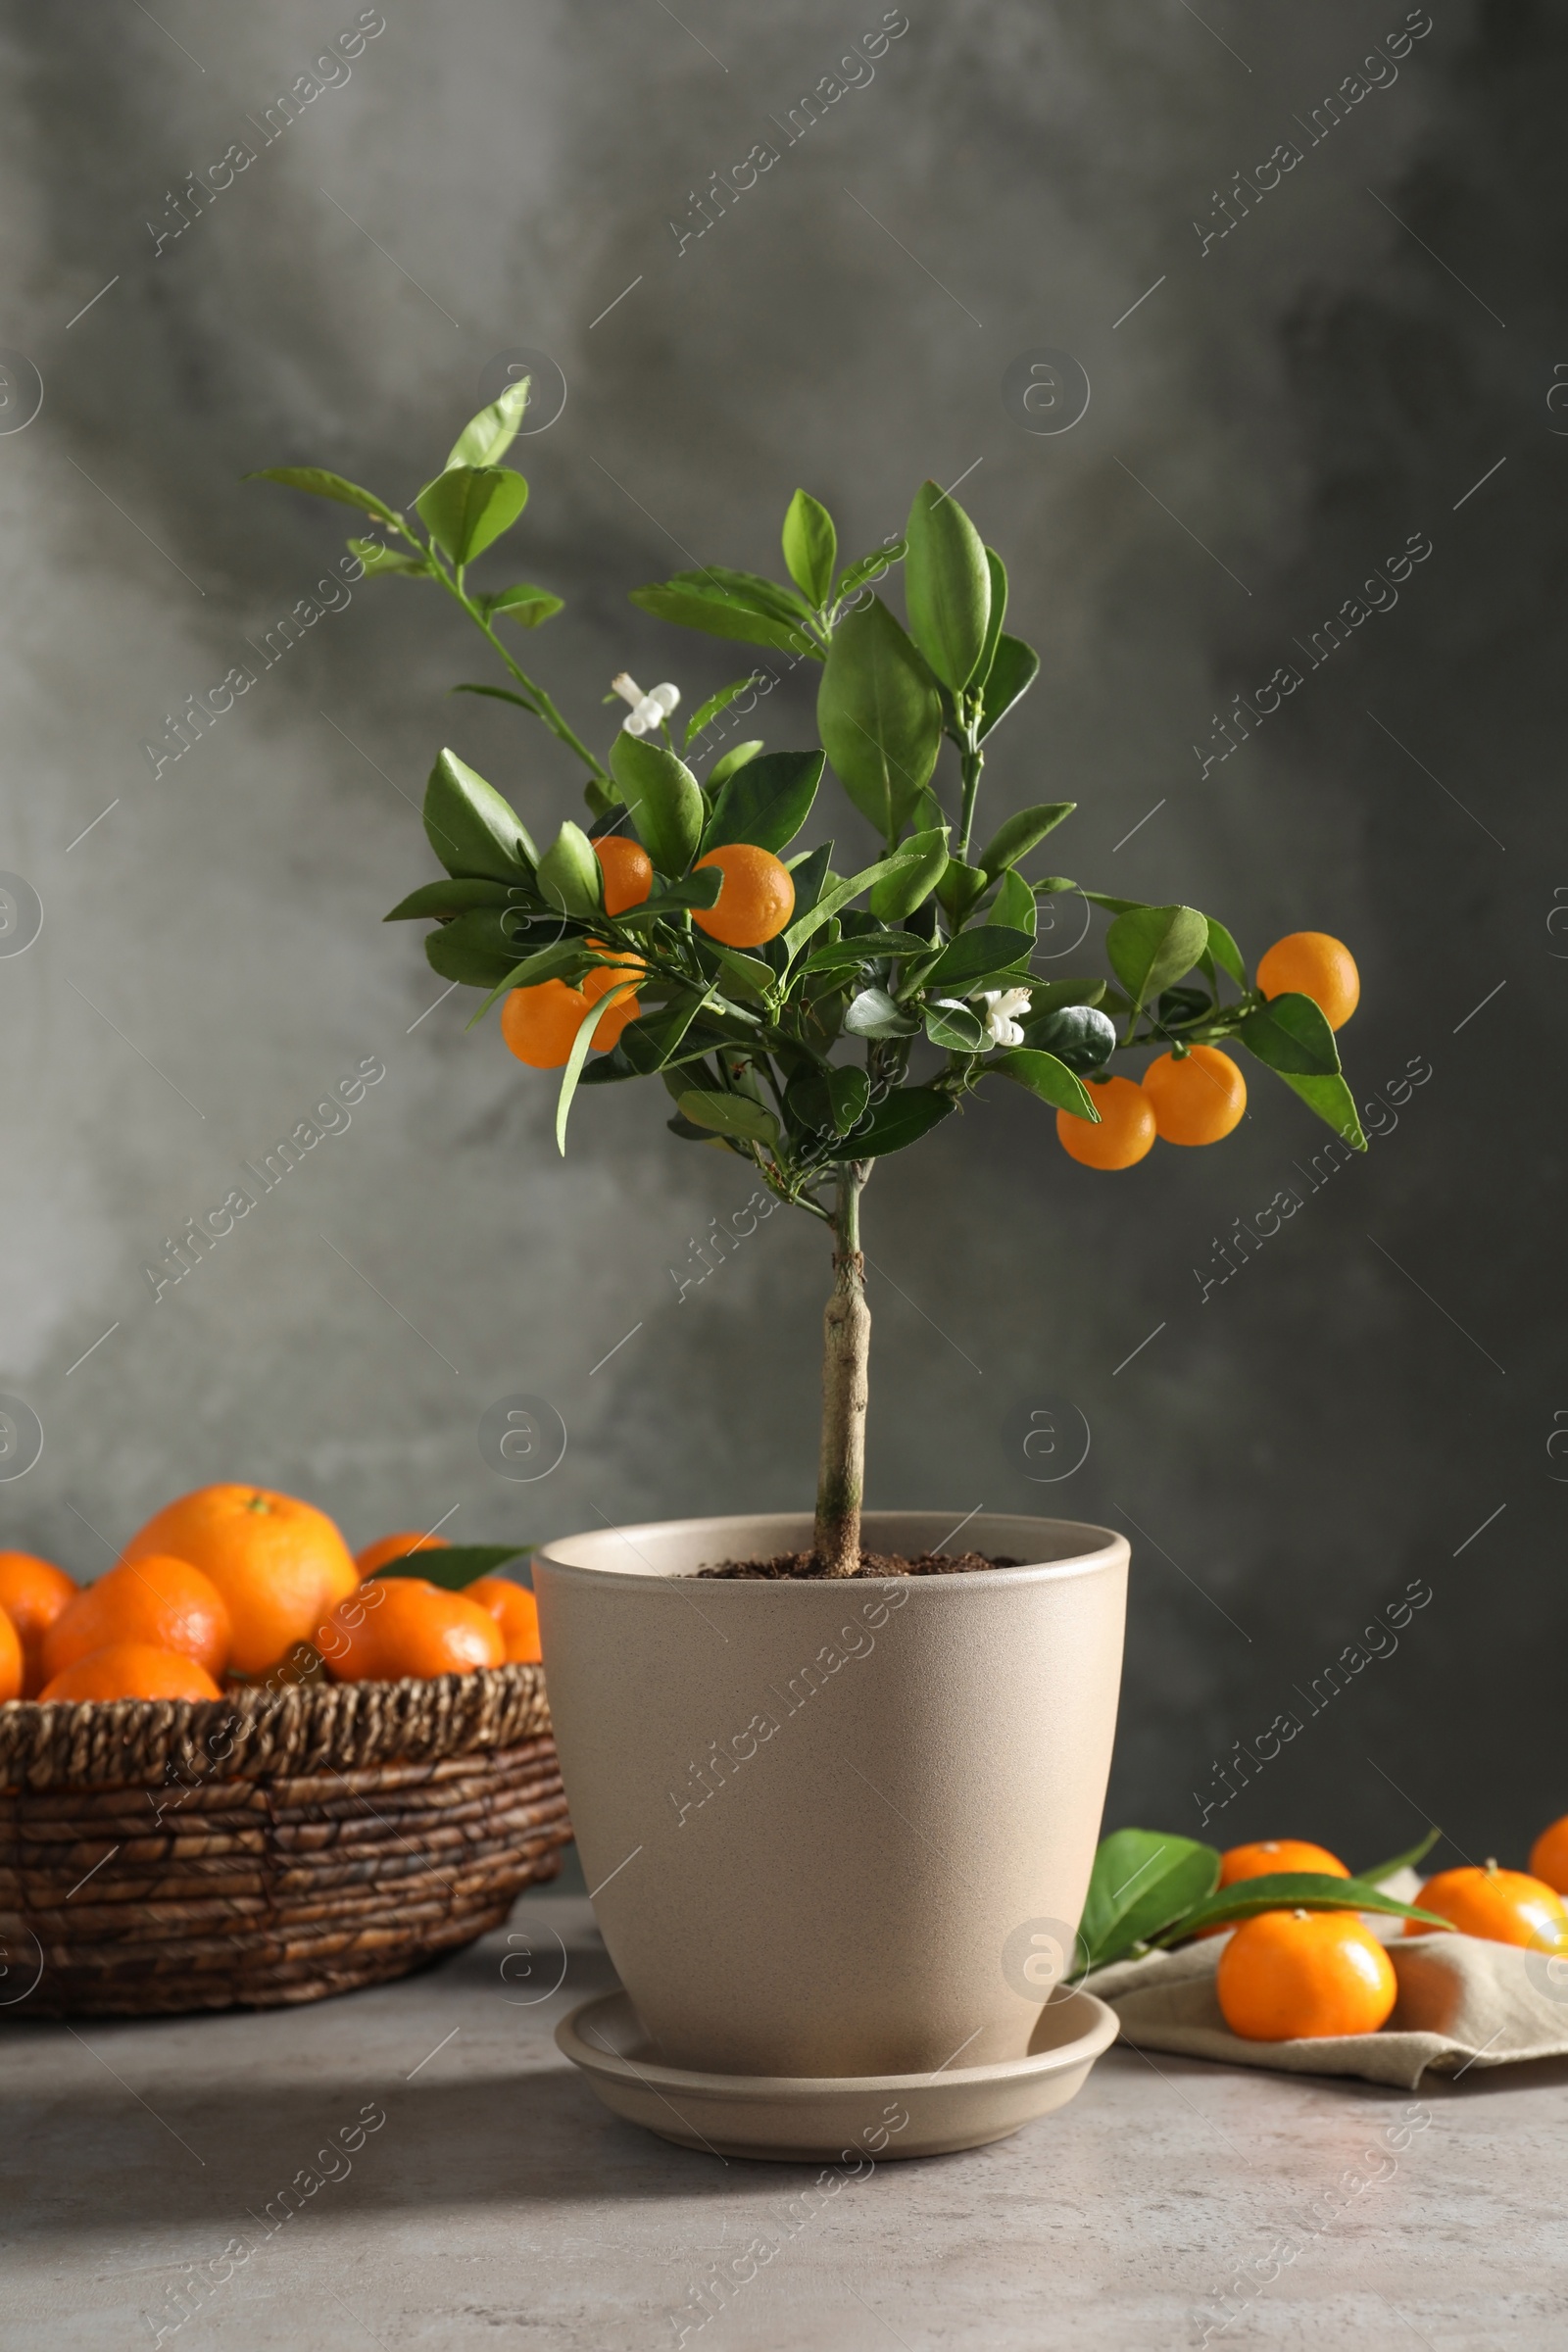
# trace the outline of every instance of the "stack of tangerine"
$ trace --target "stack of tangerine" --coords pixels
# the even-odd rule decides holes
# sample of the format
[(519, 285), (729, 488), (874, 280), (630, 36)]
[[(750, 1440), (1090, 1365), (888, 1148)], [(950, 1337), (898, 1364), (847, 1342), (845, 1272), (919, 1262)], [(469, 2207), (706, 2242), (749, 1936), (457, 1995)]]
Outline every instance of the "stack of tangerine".
[[(1214, 1987), (1226, 2024), (1238, 2036), (1259, 2040), (1329, 2037), (1377, 2032), (1395, 2008), (1398, 1985), (1387, 1950), (1353, 1912), (1298, 1910), (1265, 1911), (1235, 1929), (1218, 1964)], [(1568, 1821), (1567, 1815), (1544, 1830), (1532, 1848), (1530, 1873), (1499, 1869), (1495, 1861), (1443, 1871), (1424, 1883), (1415, 1902), (1468, 1936), (1556, 1955), (1568, 1953)], [(1348, 1878), (1352, 1874), (1337, 1856), (1309, 1840), (1283, 1839), (1248, 1843), (1223, 1853), (1219, 1886), (1288, 1871)], [(1432, 1934), (1424, 1922), (1405, 1920), (1404, 1935)]]
[(484, 1575), (457, 1592), (412, 1577), (380, 1577), (376, 1571), (417, 1550), (446, 1548), (444, 1539), (414, 1534), (388, 1535), (354, 1558), (331, 1518), (306, 1501), (256, 1487), (220, 1484), (200, 1490), (157, 1512), (125, 1547), (117, 1566), (90, 1585), (79, 1587), (63, 1569), (25, 1552), (0, 1550), (0, 1701), (219, 1698), (222, 1679), (262, 1680), (288, 1660), (314, 1668), (318, 1656), (335, 1681), (420, 1679), (540, 1659), (537, 1609), (532, 1592), (502, 1578)]

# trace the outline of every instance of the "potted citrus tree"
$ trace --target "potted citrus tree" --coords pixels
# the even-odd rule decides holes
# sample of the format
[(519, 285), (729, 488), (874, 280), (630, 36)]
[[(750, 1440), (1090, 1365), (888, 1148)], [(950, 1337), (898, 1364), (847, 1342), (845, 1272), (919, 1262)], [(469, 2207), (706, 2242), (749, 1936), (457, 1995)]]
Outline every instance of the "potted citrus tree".
[[(556, 1144), (596, 1088), (643, 1079), (661, 1090), (669, 1132), (736, 1154), (778, 1200), (822, 1224), (830, 1245), (815, 1510), (606, 1531), (546, 1544), (535, 1566), (551, 1701), (576, 1829), (608, 1945), (660, 2051), (678, 2065), (763, 2076), (862, 2076), (1023, 2061), (1045, 1997), (1027, 1938), (1072, 1937), (1090, 1877), (1114, 1727), (1128, 1546), (1118, 1534), (1063, 1522), (982, 1516), (953, 1555), (943, 1515), (862, 1508), (870, 1332), (859, 1220), (877, 1161), (914, 1147), (1001, 1080), (1039, 1101), (1073, 1162), (1127, 1171), (1155, 1146), (1218, 1142), (1245, 1113), (1242, 1053), (1271, 1070), (1354, 1149), (1365, 1148), (1333, 1036), (1356, 1003), (1355, 964), (1337, 940), (1306, 931), (1276, 944), (1250, 977), (1230, 930), (1191, 906), (1132, 902), (1031, 867), (1074, 804), (1053, 801), (981, 822), (986, 750), (1036, 682), (1038, 655), (1007, 627), (1007, 571), (956, 502), (929, 480), (915, 494), (904, 539), (842, 567), (829, 512), (800, 489), (783, 517), (784, 582), (714, 564), (634, 591), (645, 613), (817, 667), (817, 744), (778, 751), (751, 739), (714, 753), (752, 670), (681, 720), (678, 687), (612, 680), (618, 724), (601, 758), (516, 657), (561, 601), (534, 584), (477, 585), (473, 566), (522, 515), (528, 484), (504, 463), (527, 399), (521, 384), (474, 418), (408, 513), (319, 468), (272, 467), (267, 477), (358, 508), (377, 528), (349, 544), (368, 571), (436, 587), (473, 620), (507, 678), (465, 689), (503, 697), (551, 730), (584, 765), (586, 815), (540, 840), (513, 803), (446, 749), (430, 773), (423, 825), (441, 869), (387, 917), (432, 921), (425, 952), (437, 973), (473, 989), (521, 1062), (557, 1073)], [(1035, 967), (1041, 912), (1073, 892), (1108, 916), (1102, 972), (1043, 979)], [(878, 840), (868, 863), (836, 854), (826, 770)], [(878, 590), (902, 566), (905, 619)]]

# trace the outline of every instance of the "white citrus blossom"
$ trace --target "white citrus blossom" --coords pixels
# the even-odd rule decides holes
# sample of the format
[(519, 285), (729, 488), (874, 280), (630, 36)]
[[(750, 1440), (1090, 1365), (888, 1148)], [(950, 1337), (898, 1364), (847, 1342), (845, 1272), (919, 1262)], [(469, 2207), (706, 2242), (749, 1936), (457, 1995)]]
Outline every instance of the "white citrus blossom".
[(1029, 1011), (1032, 996), (1028, 989), (1014, 988), (1009, 990), (982, 992), (978, 1002), (986, 1008), (981, 1016), (991, 1043), (996, 1046), (1014, 1047), (1024, 1044), (1024, 1033), (1014, 1016)]
[(621, 672), (612, 681), (612, 689), (633, 707), (630, 713), (622, 723), (623, 730), (637, 738), (653, 732), (674, 711), (681, 699), (679, 689), (671, 683), (661, 684), (646, 695), (629, 673)]

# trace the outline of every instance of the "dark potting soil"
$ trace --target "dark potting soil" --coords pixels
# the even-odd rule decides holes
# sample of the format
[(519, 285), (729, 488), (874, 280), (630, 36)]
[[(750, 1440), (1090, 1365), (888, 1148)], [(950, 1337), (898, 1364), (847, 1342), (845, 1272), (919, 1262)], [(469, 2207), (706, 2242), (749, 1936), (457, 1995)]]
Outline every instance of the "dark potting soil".
[[(959, 1555), (926, 1553), (916, 1556), (860, 1551), (858, 1575), (870, 1577), (914, 1576), (974, 1572), (1022, 1565), (1021, 1561), (1005, 1556), (991, 1557), (971, 1550)], [(728, 1561), (696, 1571), (702, 1578), (747, 1580), (826, 1580), (824, 1571), (809, 1552), (792, 1552), (761, 1560)]]

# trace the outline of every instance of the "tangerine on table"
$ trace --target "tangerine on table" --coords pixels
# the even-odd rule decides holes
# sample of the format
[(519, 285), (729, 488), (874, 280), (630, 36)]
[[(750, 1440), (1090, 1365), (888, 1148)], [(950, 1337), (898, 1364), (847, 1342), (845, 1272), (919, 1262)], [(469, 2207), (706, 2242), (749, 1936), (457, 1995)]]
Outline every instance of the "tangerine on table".
[(1156, 1133), (1162, 1141), (1181, 1146), (1202, 1146), (1217, 1142), (1232, 1133), (1246, 1112), (1247, 1091), (1244, 1075), (1231, 1056), (1209, 1046), (1197, 1043), (1181, 1058), (1169, 1053), (1159, 1055), (1144, 1072), (1142, 1084), (1152, 1104)]
[(537, 1600), (533, 1592), (501, 1576), (480, 1576), (464, 1589), (465, 1594), (480, 1603), (494, 1617), (502, 1632), (506, 1663), (541, 1663), (542, 1656)]
[(24, 1686), (24, 1654), (20, 1637), (9, 1616), (0, 1609), (0, 1705), (23, 1697)]
[[(1564, 1816), (1547, 1827), (1535, 1841), (1529, 1857), (1529, 1872), (1560, 1894), (1568, 1893), (1568, 1816)], [(5, 1594), (0, 1589), (0, 1603), (4, 1603)]]
[(1264, 1912), (1238, 1927), (1220, 1956), (1215, 1979), (1216, 1995), (1227, 2026), (1242, 2038), (1270, 2041), (1375, 2033), (1391, 2015), (1398, 1992), (1396, 1975), (1386, 1950), (1352, 1913), (1298, 1910)]
[(723, 876), (719, 897), (712, 907), (692, 909), (696, 926), (720, 944), (743, 950), (765, 944), (783, 932), (790, 920), (795, 906), (795, 886), (788, 868), (770, 852), (751, 843), (735, 843), (718, 846), (697, 860), (694, 872), (716, 866)]
[(24, 1661), (24, 1695), (33, 1696), (43, 1680), (39, 1652), (43, 1633), (79, 1590), (64, 1570), (36, 1556), (22, 1551), (0, 1550), (0, 1608), (8, 1616), (21, 1642)]
[(221, 1673), (229, 1658), (232, 1636), (230, 1612), (216, 1582), (180, 1557), (146, 1551), (133, 1563), (122, 1563), (78, 1592), (45, 1631), (40, 1647), (42, 1680), (51, 1685), (75, 1662), (110, 1645), (132, 1644), (192, 1657), (212, 1676)]
[(410, 1677), (424, 1679), (500, 1665), (505, 1658), (505, 1642), (499, 1623), (479, 1601), (412, 1578), (374, 1580), (334, 1609), (318, 1642), (332, 1679), (342, 1682), (392, 1681)]
[(508, 1048), (520, 1060), (534, 1068), (560, 1068), (567, 1061), (584, 1016), (612, 988), (617, 990), (616, 1001), (594, 1029), (593, 1050), (608, 1053), (618, 1041), (625, 1027), (640, 1015), (636, 990), (620, 976), (640, 975), (646, 968), (639, 959), (624, 956), (592, 969), (575, 989), (556, 978), (511, 991), (502, 1003), (501, 1031)]
[(1318, 1004), (1332, 1030), (1341, 1028), (1356, 1009), (1360, 992), (1359, 972), (1349, 952), (1341, 941), (1321, 932), (1305, 931), (1286, 935), (1267, 951), (1256, 967), (1256, 983), (1266, 1000), (1288, 993), (1303, 994)]
[[(1311, 1841), (1296, 1839), (1269, 1839), (1242, 1844), (1223, 1852), (1216, 1891), (1255, 1878), (1289, 1872), (1347, 1878), (1351, 1875), (1346, 1865), (1328, 1850)], [(1197, 1931), (1194, 1940), (1229, 1933), (1225, 1927), (1217, 1926)]]
[[(1490, 1858), (1483, 1869), (1471, 1865), (1442, 1872), (1424, 1884), (1415, 1901), (1421, 1908), (1438, 1913), (1463, 1933), (1483, 1939), (1568, 1952), (1568, 1912), (1557, 1892), (1540, 1878), (1526, 1873), (1501, 1869)], [(1403, 1931), (1406, 1936), (1433, 1933), (1421, 1921), (1405, 1920)]]
[(648, 852), (639, 842), (615, 833), (594, 840), (591, 846), (602, 869), (605, 911), (613, 916), (644, 903), (651, 895), (654, 877), (653, 863)]
[(449, 1540), (434, 1533), (403, 1532), (386, 1536), (368, 1545), (354, 1556), (362, 1581), (370, 1577), (388, 1563), (420, 1551), (449, 1547)]
[(218, 1685), (197, 1659), (143, 1642), (127, 1642), (109, 1644), (78, 1658), (48, 1682), (40, 1695), (43, 1703), (59, 1700), (172, 1699), (216, 1699), (222, 1696)]
[(306, 1501), (250, 1485), (219, 1484), (196, 1491), (157, 1512), (124, 1548), (123, 1562), (130, 1565), (151, 1552), (172, 1553), (199, 1568), (216, 1585), (227, 1603), (232, 1627), (231, 1666), (244, 1675), (265, 1673), (300, 1642), (311, 1640), (337, 1601), (358, 1588), (359, 1572), (341, 1535), (330, 1517)]
[(1140, 1085), (1119, 1075), (1102, 1081), (1091, 1081), (1091, 1098), (1100, 1116), (1099, 1126), (1064, 1110), (1057, 1110), (1057, 1136), (1068, 1155), (1087, 1167), (1117, 1171), (1134, 1165), (1150, 1152), (1157, 1134), (1152, 1101)]

